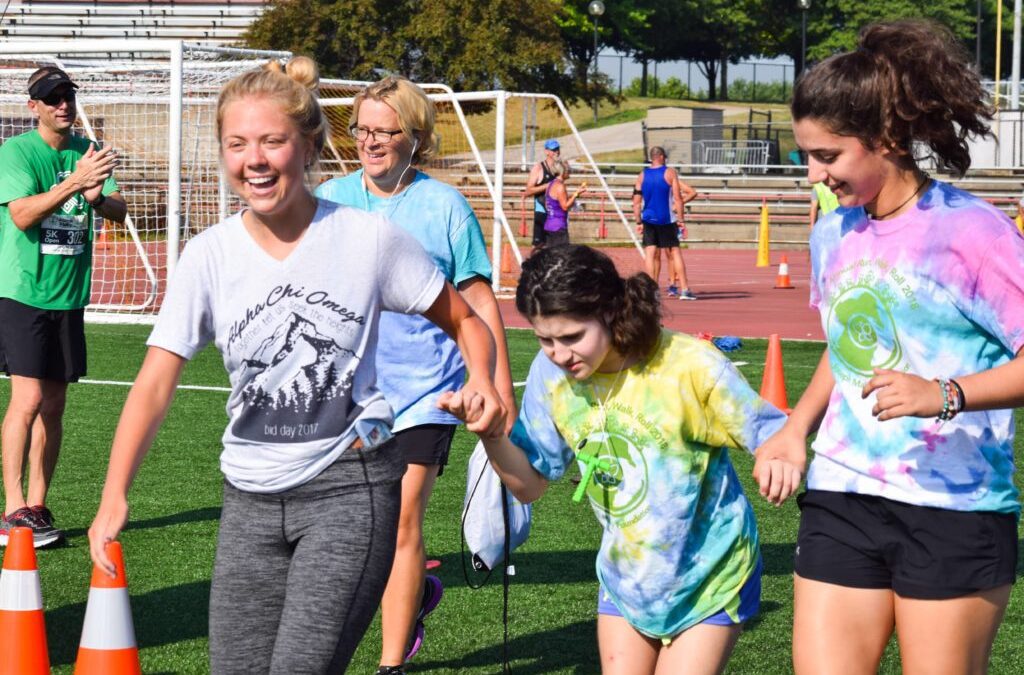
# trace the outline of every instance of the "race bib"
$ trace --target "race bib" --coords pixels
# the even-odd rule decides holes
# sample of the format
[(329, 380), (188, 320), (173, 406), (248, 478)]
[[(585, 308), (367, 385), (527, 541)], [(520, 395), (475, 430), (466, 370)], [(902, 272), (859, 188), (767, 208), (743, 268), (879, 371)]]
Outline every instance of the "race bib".
[(40, 240), (41, 252), (45, 255), (54, 255), (75, 256), (83, 253), (88, 239), (88, 219), (85, 214), (75, 215), (64, 215), (54, 214), (44, 219), (41, 225), (41, 236)]

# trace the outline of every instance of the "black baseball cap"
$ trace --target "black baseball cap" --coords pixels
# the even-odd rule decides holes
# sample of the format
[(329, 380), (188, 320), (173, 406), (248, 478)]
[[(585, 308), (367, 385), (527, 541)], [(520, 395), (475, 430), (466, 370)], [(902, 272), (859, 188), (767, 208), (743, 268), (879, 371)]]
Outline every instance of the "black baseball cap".
[(54, 66), (47, 66), (37, 70), (30, 76), (28, 91), (30, 98), (35, 99), (43, 99), (55, 89), (63, 85), (68, 85), (74, 89), (78, 89), (78, 87), (63, 70)]

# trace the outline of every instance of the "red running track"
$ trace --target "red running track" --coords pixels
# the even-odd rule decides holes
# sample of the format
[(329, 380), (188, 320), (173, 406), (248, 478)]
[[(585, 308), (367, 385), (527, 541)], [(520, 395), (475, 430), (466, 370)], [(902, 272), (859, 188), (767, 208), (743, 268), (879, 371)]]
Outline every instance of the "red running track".
[[(810, 267), (807, 251), (773, 251), (770, 256), (771, 266), (756, 268), (756, 250), (721, 250), (701, 249), (683, 251), (690, 286), (698, 301), (682, 301), (663, 296), (664, 324), (670, 329), (694, 334), (702, 332), (717, 336), (726, 335), (761, 339), (776, 332), (784, 339), (824, 340), (819, 314), (808, 306), (808, 286)], [(614, 261), (621, 274), (627, 275), (642, 271), (643, 262), (636, 248), (602, 248)], [(529, 323), (518, 314), (512, 299), (500, 299), (499, 304), (506, 327), (529, 327)], [(793, 290), (774, 289), (779, 261), (784, 253), (787, 257)], [(665, 289), (667, 276), (666, 266), (663, 258), (660, 285)]]
[[(807, 251), (772, 252), (770, 267), (756, 268), (756, 251), (699, 249), (682, 251), (691, 287), (698, 301), (684, 301), (663, 297), (664, 324), (672, 329), (693, 334), (703, 332), (717, 336), (728, 335), (763, 338), (775, 332), (785, 339), (824, 340), (818, 313), (808, 308), (809, 263)], [(141, 269), (123, 270), (125, 257), (136, 263), (134, 245), (118, 240), (96, 250), (94, 276), (108, 282), (122, 293), (124, 302), (143, 302), (147, 286)], [(615, 262), (621, 274), (628, 275), (643, 270), (642, 259), (634, 247), (602, 248)], [(164, 259), (163, 242), (145, 242), (145, 247), (160, 279), (160, 291), (164, 290)], [(500, 299), (499, 304), (506, 327), (530, 327), (518, 313), (511, 299)], [(787, 255), (793, 290), (774, 290), (780, 257)], [(667, 271), (663, 260), (660, 286), (666, 285)], [(512, 286), (516, 281), (505, 277), (503, 285)], [(93, 302), (111, 301), (97, 296)], [(151, 311), (159, 307), (161, 296)]]

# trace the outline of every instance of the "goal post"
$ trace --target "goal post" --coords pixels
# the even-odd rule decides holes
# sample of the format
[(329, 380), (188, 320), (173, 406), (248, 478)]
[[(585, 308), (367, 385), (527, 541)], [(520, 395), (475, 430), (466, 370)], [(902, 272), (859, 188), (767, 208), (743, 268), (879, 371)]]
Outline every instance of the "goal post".
[[(600, 202), (609, 204), (610, 219), (618, 222), (642, 256), (642, 250), (615, 196), (581, 137), (564, 104), (557, 96), (545, 94), (524, 94), (504, 91), (454, 92), (447, 84), (417, 83), (435, 103), (435, 130), (440, 138), (440, 150), (437, 157), (422, 168), (432, 175), (458, 188), (471, 204), (484, 228), (490, 223), (491, 257), (494, 271), (492, 284), (495, 291), (507, 290), (502, 281), (514, 283), (523, 259), (517, 240), (528, 236), (524, 229), (523, 212), (525, 201), (521, 196), (528, 172), (543, 155), (538, 149), (546, 136), (527, 135), (526, 108), (532, 109), (534, 128), (560, 139), (564, 149), (563, 156), (595, 183), (594, 194), (603, 195)], [(344, 80), (324, 80), (321, 84), (321, 103), (331, 124), (336, 162), (328, 157), (324, 163), (325, 177), (340, 175), (358, 167), (355, 144), (347, 133), (354, 95), (370, 82)], [(536, 126), (538, 103), (545, 108), (543, 127)], [(508, 243), (512, 259), (507, 261), (504, 243)], [(518, 236), (513, 215), (519, 211)]]
[[(290, 59), (290, 53), (207, 46), (175, 40), (85, 39), (0, 44), (0, 142), (36, 126), (27, 106), (27, 78), (37, 68), (49, 64), (63, 68), (80, 87), (77, 98), (78, 118), (74, 133), (117, 148), (121, 159), (115, 175), (129, 208), (125, 226), (94, 234), (93, 279), (87, 317), (90, 321), (151, 322), (159, 308), (181, 249), (191, 237), (243, 207), (241, 201), (229, 190), (220, 167), (216, 130), (216, 103), (221, 88), (234, 77), (274, 59)], [(497, 292), (515, 284), (523, 257), (516, 241), (529, 240), (525, 227), (527, 201), (522, 193), (530, 167), (544, 154), (538, 150), (547, 136), (561, 139), (564, 158), (594, 181), (586, 201), (600, 188), (603, 224), (604, 205), (636, 243), (622, 210), (558, 96), (500, 91), (456, 92), (442, 83), (418, 83), (435, 103), (440, 152), (423, 169), (459, 190), (469, 201), (490, 240), (494, 287)], [(360, 167), (355, 143), (347, 132), (354, 96), (370, 82), (323, 78), (319, 96), (332, 130), (322, 156), (320, 175), (311, 176), (311, 183), (347, 173)], [(573, 217), (585, 225), (591, 213)]]

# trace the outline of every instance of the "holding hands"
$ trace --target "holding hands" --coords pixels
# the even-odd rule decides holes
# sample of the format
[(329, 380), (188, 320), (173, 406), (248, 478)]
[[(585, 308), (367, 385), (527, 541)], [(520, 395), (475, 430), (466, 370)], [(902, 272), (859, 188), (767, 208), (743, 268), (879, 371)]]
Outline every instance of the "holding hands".
[(794, 430), (787, 424), (756, 450), (753, 476), (758, 483), (760, 494), (775, 506), (779, 506), (798, 489), (806, 467), (806, 436)]
[(471, 375), (462, 389), (442, 393), (437, 402), (439, 408), (458, 418), (466, 424), (467, 429), (483, 438), (494, 438), (504, 436), (506, 432), (506, 419), (508, 411), (490, 380), (475, 381)]

